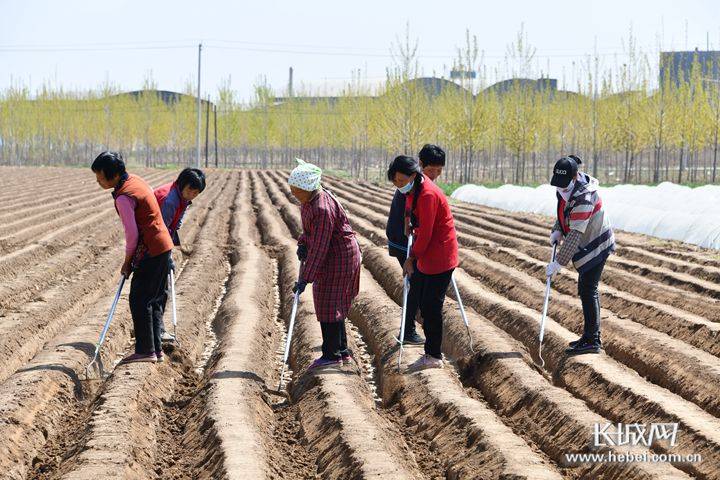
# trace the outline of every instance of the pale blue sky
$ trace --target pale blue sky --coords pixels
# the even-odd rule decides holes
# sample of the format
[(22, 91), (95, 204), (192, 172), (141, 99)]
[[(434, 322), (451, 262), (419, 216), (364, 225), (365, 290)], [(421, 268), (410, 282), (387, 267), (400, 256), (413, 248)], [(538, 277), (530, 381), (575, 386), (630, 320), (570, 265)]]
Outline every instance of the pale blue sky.
[(631, 25), (639, 46), (654, 51), (661, 35), (664, 49), (705, 48), (708, 32), (711, 48), (720, 49), (720, 4), (717, 0), (653, 1), (610, 0), (600, 1), (456, 1), (452, 0), (376, 1), (231, 1), (43, 0), (0, 0), (0, 90), (18, 82), (36, 89), (46, 80), (72, 90), (96, 87), (107, 78), (124, 89), (139, 89), (149, 70), (160, 88), (181, 91), (187, 82), (195, 82), (198, 41), (208, 44), (203, 56), (203, 95), (214, 94), (222, 79), (232, 76), (232, 86), (243, 99), (250, 96), (253, 84), (261, 74), (280, 94), (286, 87), (289, 66), (294, 66), (296, 84), (305, 83), (318, 89), (335, 87), (348, 80), (353, 70), (362, 69), (371, 81), (380, 81), (390, 61), (388, 48), (409, 22), (412, 37), (419, 39), (420, 68), (427, 74), (446, 74), (457, 46), (463, 43), (466, 29), (477, 36), (490, 66), (498, 63), (523, 22), (530, 42), (537, 49), (538, 65), (572, 89), (572, 62), (583, 62), (583, 55), (591, 53), (596, 45), (608, 65), (617, 61), (613, 53), (621, 53)]

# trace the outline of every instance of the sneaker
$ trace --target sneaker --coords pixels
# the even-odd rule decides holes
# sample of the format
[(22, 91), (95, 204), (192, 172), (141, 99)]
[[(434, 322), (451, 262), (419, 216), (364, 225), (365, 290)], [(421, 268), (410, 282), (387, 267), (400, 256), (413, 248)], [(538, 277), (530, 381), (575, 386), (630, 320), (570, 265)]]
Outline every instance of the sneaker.
[(175, 341), (175, 337), (171, 334), (165, 331), (163, 331), (160, 338), (162, 343), (172, 343)]
[(121, 363), (139, 363), (143, 362), (150, 363), (157, 363), (157, 358), (155, 352), (153, 352), (146, 354), (134, 353), (123, 358)]
[(308, 368), (310, 370), (314, 369), (318, 369), (330, 367), (342, 367), (343, 363), (342, 359), (329, 360), (322, 357), (320, 357), (313, 362)]
[(425, 343), (425, 339), (420, 335), (416, 332), (411, 332), (413, 333), (406, 334), (404, 337), (403, 342), (404, 344), (413, 345), (424, 345)]
[[(585, 340), (585, 338), (581, 336), (578, 340), (572, 341), (568, 343), (569, 346), (573, 348), (577, 345)], [(602, 341), (601, 339), (597, 339), (598, 346), (599, 345), (602, 349)]]
[(347, 365), (351, 363), (353, 359), (352, 360), (352, 355), (349, 353), (343, 353), (341, 356), (342, 363), (345, 365)]
[(418, 359), (413, 365), (414, 369), (420, 370), (434, 368), (443, 368), (444, 366), (443, 360), (432, 356), (428, 354), (425, 354)]
[(157, 362), (163, 362), (165, 357), (164, 353), (161, 349), (160, 351), (156, 351), (155, 353), (157, 360)]
[(592, 353), (595, 354), (600, 353), (601, 348), (601, 344), (598, 342), (592, 342), (585, 340), (581, 341), (583, 342), (578, 343), (573, 347), (566, 349), (566, 353), (575, 355)]

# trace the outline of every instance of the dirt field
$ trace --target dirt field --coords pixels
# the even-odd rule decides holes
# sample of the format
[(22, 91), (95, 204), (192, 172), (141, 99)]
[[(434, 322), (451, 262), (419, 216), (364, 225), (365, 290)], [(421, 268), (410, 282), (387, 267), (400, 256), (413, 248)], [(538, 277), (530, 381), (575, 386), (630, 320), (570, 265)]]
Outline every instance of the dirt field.
[[(276, 393), (297, 268), (294, 239), (301, 231), (299, 209), (287, 186), (285, 171), (209, 171), (207, 189), (189, 209), (181, 234), (184, 246), (176, 251), (180, 348), (174, 348), (165, 364), (116, 365), (132, 344), (126, 287), (100, 357), (106, 376), (85, 379), (84, 369), (91, 356), (118, 281), (124, 239), (109, 194), (98, 187), (90, 170), (47, 168), (0, 168), (3, 187), (0, 191), (0, 479), (214, 479), (218, 478), (345, 479), (719, 479), (720, 473), (720, 257), (716, 252), (636, 235), (618, 234), (618, 254), (607, 264), (602, 285), (604, 354), (568, 358), (563, 350), (583, 329), (574, 269), (564, 269), (555, 279), (544, 346), (545, 369), (535, 364), (550, 220), (465, 204), (453, 204), (462, 263), (454, 275), (468, 312), (473, 352), (453, 294), (446, 303), (444, 349), (450, 361), (446, 369), (407, 373), (404, 369), (421, 355), (423, 347), (405, 347), (402, 373), (397, 372), (401, 279), (398, 262), (386, 254), (384, 230), (392, 190), (365, 183), (323, 179), (349, 212), (363, 251), (361, 290), (350, 314), (350, 344), (358, 362), (338, 370), (309, 374), (305, 369), (319, 353), (320, 335), (309, 290), (302, 296), (291, 350), (288, 399)], [(678, 445), (655, 442), (651, 453), (701, 454), (701, 462), (567, 464), (564, 454), (589, 452), (594, 423), (673, 423), (679, 423)], [(139, 171), (154, 187), (175, 177), (176, 171)], [(648, 453), (641, 447), (608, 447), (615, 452)]]

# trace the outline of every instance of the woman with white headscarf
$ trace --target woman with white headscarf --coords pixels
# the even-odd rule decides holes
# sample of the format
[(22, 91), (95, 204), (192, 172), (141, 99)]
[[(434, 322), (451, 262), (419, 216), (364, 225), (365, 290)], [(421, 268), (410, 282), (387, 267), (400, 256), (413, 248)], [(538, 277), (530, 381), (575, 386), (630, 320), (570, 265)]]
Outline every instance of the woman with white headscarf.
[(303, 232), (298, 241), (297, 255), (302, 263), (300, 277), (293, 290), (302, 293), (308, 283), (313, 283), (313, 297), (317, 319), (320, 323), (323, 341), (321, 357), (314, 361), (310, 368), (340, 366), (351, 361), (351, 355), (347, 347), (345, 321), (353, 300), (358, 295), (361, 258), (360, 249), (343, 207), (331, 192), (322, 188), (320, 183), (322, 171), (319, 167), (298, 159), (298, 165), (291, 173), (288, 181), (293, 195), (300, 201)]

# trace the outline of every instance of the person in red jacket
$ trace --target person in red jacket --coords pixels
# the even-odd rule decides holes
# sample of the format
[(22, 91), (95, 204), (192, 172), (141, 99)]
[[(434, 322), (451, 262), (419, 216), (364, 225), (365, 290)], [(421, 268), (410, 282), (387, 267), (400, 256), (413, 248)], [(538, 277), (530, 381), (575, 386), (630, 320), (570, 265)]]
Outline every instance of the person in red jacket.
[[(175, 246), (180, 246), (180, 240), (178, 232), (182, 224), (185, 212), (192, 202), (205, 188), (206, 184), (204, 172), (197, 168), (188, 167), (181, 171), (176, 180), (156, 188), (154, 193), (161, 210), (163, 221), (169, 232)], [(167, 277), (163, 289), (163, 293), (158, 300), (158, 304), (153, 310), (154, 321), (160, 322), (161, 342), (174, 342), (175, 338), (167, 332), (163, 321), (163, 317), (169, 292), (168, 292)], [(169, 269), (175, 272), (175, 266), (171, 255), (169, 261)]]
[[(442, 341), (442, 311), (447, 290), (451, 280), (453, 271), (458, 266), (458, 247), (453, 217), (444, 192), (438, 187), (417, 168), (417, 163), (411, 157), (399, 156), (393, 161), (388, 169), (387, 176), (400, 191), (407, 194), (405, 215), (408, 233), (413, 235), (413, 244), (403, 267), (404, 273), (414, 278), (413, 283), (418, 288), (420, 309), (426, 338), (425, 345), (425, 354), (419, 361), (417, 368), (443, 368), (441, 347)], [(414, 319), (406, 319), (406, 323)]]
[(104, 189), (113, 189), (112, 194), (115, 206), (124, 228), (126, 244), (125, 255), (120, 273), (127, 278), (134, 273), (130, 289), (129, 300), (135, 335), (135, 353), (124, 358), (123, 363), (146, 362), (154, 363), (163, 359), (160, 335), (160, 325), (153, 320), (152, 310), (163, 290), (163, 283), (167, 277), (170, 254), (173, 246), (172, 240), (164, 224), (157, 200), (151, 188), (146, 182), (136, 175), (128, 174), (121, 154), (107, 151), (97, 156), (90, 168), (95, 173), (98, 184)]

